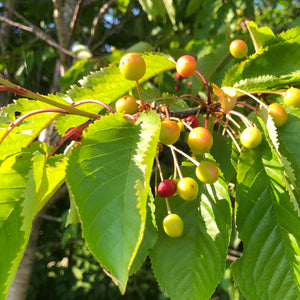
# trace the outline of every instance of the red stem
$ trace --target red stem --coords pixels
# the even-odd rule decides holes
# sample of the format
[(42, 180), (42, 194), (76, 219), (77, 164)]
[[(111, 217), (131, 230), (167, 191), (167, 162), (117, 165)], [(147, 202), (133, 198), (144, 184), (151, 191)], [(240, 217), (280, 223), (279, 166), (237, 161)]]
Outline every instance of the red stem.
[(82, 100), (75, 102), (72, 106), (74, 107), (82, 104), (89, 103), (93, 103), (98, 104), (102, 106), (112, 113), (116, 113), (116, 111), (114, 109), (104, 102), (99, 100), (91, 99), (84, 99), (86, 100)]
[(0, 146), (3, 141), (14, 128), (20, 123), (27, 118), (36, 114), (50, 112), (58, 113), (62, 113), (69, 114), (69, 112), (63, 109), (51, 108), (46, 108), (44, 109), (38, 109), (27, 113), (23, 115), (10, 124), (7, 130), (4, 134), (0, 139)]
[(72, 136), (76, 132), (83, 129), (84, 128), (90, 125), (94, 121), (89, 121), (85, 123), (84, 123), (69, 131), (63, 137), (57, 141), (55, 145), (51, 151), (47, 156), (47, 160), (61, 147), (64, 142)]
[(205, 84), (207, 95), (207, 102), (209, 106), (211, 103), (211, 99), (209, 87), (208, 83), (206, 79), (202, 73), (197, 70), (194, 72), (202, 79), (204, 86)]

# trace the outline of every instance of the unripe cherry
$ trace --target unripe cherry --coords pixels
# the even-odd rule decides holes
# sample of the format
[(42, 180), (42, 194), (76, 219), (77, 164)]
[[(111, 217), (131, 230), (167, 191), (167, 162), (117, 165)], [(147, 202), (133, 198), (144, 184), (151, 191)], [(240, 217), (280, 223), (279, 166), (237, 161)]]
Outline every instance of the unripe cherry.
[(300, 107), (300, 89), (292, 87), (285, 92), (284, 97), (284, 102), (286, 106), (290, 106), (291, 105), (295, 107)]
[(248, 49), (247, 45), (243, 40), (237, 39), (233, 41), (232, 41), (229, 48), (231, 54), (236, 58), (242, 58), (247, 56)]
[(161, 122), (161, 128), (160, 135), (159, 139), (162, 144), (169, 145), (173, 144), (179, 139), (180, 135), (180, 129), (176, 121), (169, 120), (165, 120)]
[(144, 60), (139, 54), (135, 53), (128, 53), (122, 57), (120, 61), (119, 68), (121, 73), (126, 79), (135, 81), (138, 80), (144, 76), (146, 69), (146, 65)]
[(194, 154), (203, 154), (209, 152), (213, 144), (213, 138), (209, 130), (203, 127), (196, 127), (191, 130), (188, 136), (187, 141), (188, 144), (191, 150)]
[(258, 147), (262, 140), (262, 135), (260, 131), (257, 127), (246, 127), (248, 128), (244, 129), (240, 137), (242, 145), (247, 148), (252, 149)]
[(169, 214), (164, 218), (163, 223), (163, 228), (166, 234), (171, 237), (176, 238), (177, 238), (181, 236), (183, 232), (184, 226), (183, 219), (182, 221), (181, 217), (176, 214)]
[(115, 106), (116, 106), (116, 111), (120, 113), (133, 114), (135, 114), (138, 110), (138, 104), (136, 100), (133, 96), (128, 95), (118, 99)]
[(176, 181), (171, 179), (164, 179), (163, 182), (162, 180), (158, 186), (158, 188), (157, 192), (160, 197), (164, 198), (168, 198), (172, 196), (176, 191)]
[(191, 201), (195, 199), (197, 197), (198, 193), (198, 188), (199, 190), (198, 184), (195, 179), (194, 179), (190, 177), (182, 177), (177, 184), (177, 192), (180, 197), (184, 200), (187, 201)]
[(211, 184), (217, 181), (219, 176), (219, 172), (217, 166), (213, 163), (209, 161), (201, 161), (197, 167), (195, 172), (197, 177), (200, 181), (204, 183)]
[(275, 126), (280, 127), (284, 125), (287, 121), (287, 114), (284, 108), (278, 103), (271, 103), (267, 108), (268, 113), (272, 116)]
[(195, 72), (197, 64), (195, 59), (193, 56), (189, 55), (183, 55), (185, 56), (181, 56), (177, 61), (176, 65), (176, 69), (177, 73), (183, 77), (187, 77), (191, 76)]

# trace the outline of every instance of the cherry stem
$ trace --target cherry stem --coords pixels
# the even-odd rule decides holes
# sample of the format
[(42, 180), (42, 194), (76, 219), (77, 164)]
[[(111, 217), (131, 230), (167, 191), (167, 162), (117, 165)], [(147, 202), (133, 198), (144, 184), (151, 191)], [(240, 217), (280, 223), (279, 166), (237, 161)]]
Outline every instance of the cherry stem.
[(191, 131), (193, 128), (183, 120), (180, 120), (184, 125), (186, 127)]
[(170, 149), (173, 157), (174, 163), (178, 172), (180, 178), (183, 178), (182, 172), (181, 172), (177, 157), (175, 152), (173, 148), (171, 146)]
[(226, 130), (226, 131), (234, 143), (237, 148), (240, 153), (241, 151), (241, 149), (238, 144), (236, 140), (233, 135), (227, 127)]
[(32, 111), (29, 112), (21, 116), (17, 119), (11, 123), (9, 125), (6, 132), (4, 134), (0, 139), (0, 145), (8, 135), (16, 126), (29, 117), (40, 113), (63, 113), (67, 114), (71, 113), (63, 109), (51, 108), (46, 108), (44, 109), (39, 109)]
[[(232, 122), (239, 130), (241, 127), (231, 116), (230, 114), (226, 114), (226, 118)], [(228, 127), (230, 128), (229, 124)], [(234, 130), (233, 131), (234, 133)]]
[(211, 103), (211, 97), (208, 83), (206, 79), (202, 73), (197, 70), (195, 72), (201, 79), (206, 88), (207, 96), (207, 102), (209, 106)]
[(194, 164), (197, 166), (199, 165), (199, 162), (195, 160), (187, 154), (181, 150), (172, 145), (169, 145), (167, 146), (171, 148), (171, 152), (172, 150), (172, 149), (179, 153), (185, 157), (189, 160)]
[(72, 105), (73, 107), (84, 104), (89, 103), (93, 103), (98, 104), (102, 106), (108, 110), (108, 111), (112, 113), (116, 113), (116, 111), (114, 109), (104, 102), (99, 100), (91, 99), (84, 99), (86, 100), (81, 100), (76, 102)]
[(172, 213), (169, 203), (168, 198), (165, 198), (165, 201), (167, 209), (168, 214), (172, 214)]
[[(224, 129), (229, 128), (233, 132), (235, 133), (234, 129), (226, 122), (219, 118), (215, 116), (213, 117), (220, 123), (221, 123), (222, 126), (224, 126)], [(232, 120), (229, 114), (226, 114), (226, 117), (231, 120)], [(239, 127), (239, 126), (236, 122), (235, 125), (238, 125), (238, 129)], [(233, 121), (235, 122), (234, 119)]]
[(63, 104), (35, 93), (26, 89), (16, 85), (0, 77), (0, 83), (4, 84), (0, 87), (0, 91), (7, 91), (21, 96), (30, 98), (34, 100), (38, 100), (48, 104), (65, 110), (73, 114), (83, 116), (94, 119), (98, 119), (100, 115), (80, 110), (68, 105)]
[(260, 100), (258, 98), (251, 94), (243, 90), (236, 88), (234, 88), (235, 90), (240, 92), (250, 97), (256, 101), (257, 102), (264, 107), (267, 107), (267, 105)]
[(55, 145), (51, 151), (47, 156), (47, 160), (59, 149), (64, 142), (76, 132), (83, 129), (84, 128), (90, 125), (93, 121), (88, 121), (67, 132), (61, 139), (57, 141)]
[(159, 171), (161, 181), (163, 181), (164, 180), (162, 171), (158, 156), (157, 154), (155, 157), (157, 166)]
[(282, 96), (283, 96), (285, 92), (273, 91), (253, 91), (249, 93), (252, 94), (276, 94)]
[(147, 110), (146, 109), (143, 99), (140, 89), (138, 82), (138, 80), (136, 80), (136, 86), (138, 93), (141, 103), (141, 105), (143, 109), (143, 110)]
[(253, 124), (247, 117), (240, 113), (236, 111), (232, 110), (228, 111), (229, 114), (232, 114), (237, 116), (241, 118), (240, 119), (244, 122), (247, 127), (251, 127), (255, 126)]
[(210, 113), (208, 109), (206, 116), (205, 123), (205, 128), (208, 129), (209, 121), (209, 117)]
[(247, 107), (256, 112), (258, 112), (258, 108), (249, 104), (245, 102), (239, 101), (237, 101), (236, 104), (245, 106), (246, 107)]

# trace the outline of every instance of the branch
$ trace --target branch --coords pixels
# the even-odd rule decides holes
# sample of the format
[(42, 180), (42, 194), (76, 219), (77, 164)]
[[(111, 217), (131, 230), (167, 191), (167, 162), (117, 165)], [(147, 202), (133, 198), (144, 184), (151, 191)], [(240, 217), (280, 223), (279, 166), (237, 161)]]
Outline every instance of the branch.
[(80, 8), (82, 4), (82, 0), (77, 0), (77, 3), (74, 9), (74, 10), (71, 22), (70, 23), (70, 34), (69, 36), (67, 45), (70, 46), (72, 41), (72, 37), (74, 33), (75, 26), (78, 19), (78, 16)]
[(100, 21), (104, 16), (105, 13), (108, 9), (114, 2), (116, 0), (110, 0), (101, 7), (98, 13), (95, 17), (93, 21), (91, 31), (91, 35), (88, 42), (89, 47), (92, 43), (95, 37), (96, 32), (98, 25)]
[(61, 52), (65, 54), (74, 58), (77, 58), (77, 56), (75, 55), (70, 51), (62, 47), (50, 38), (40, 29), (34, 25), (33, 24), (29, 25), (32, 27), (26, 26), (17, 22), (15, 22), (5, 17), (1, 16), (0, 17), (0, 21), (2, 21), (12, 26), (14, 26), (23, 30), (26, 31), (33, 33), (35, 36), (44, 41), (51, 46), (57, 49)]

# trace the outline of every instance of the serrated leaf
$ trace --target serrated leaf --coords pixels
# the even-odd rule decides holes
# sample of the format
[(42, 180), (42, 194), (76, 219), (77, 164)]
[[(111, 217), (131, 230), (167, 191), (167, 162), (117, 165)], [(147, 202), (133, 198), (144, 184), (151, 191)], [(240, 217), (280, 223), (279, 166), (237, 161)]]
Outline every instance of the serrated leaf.
[(294, 208), (282, 179), (283, 169), (274, 150), (269, 147), (265, 141), (256, 150), (244, 150), (241, 155), (238, 166), (236, 203), (237, 201), (237, 228), (244, 245), (243, 256), (232, 265), (233, 276), (237, 285), (248, 299), (298, 299), (300, 295), (299, 284), (300, 264), (299, 258), (300, 250), (299, 246), (300, 236), (300, 220)]
[[(0, 145), (0, 158), (4, 159), (7, 155), (21, 151), (21, 147), (26, 147), (32, 143), (37, 137), (41, 131), (49, 125), (52, 121), (56, 119), (59, 114), (57, 113), (40, 113), (29, 117), (22, 122), (17, 127), (13, 129)], [(1, 118), (2, 124), (0, 131), (0, 138), (5, 134), (10, 123), (15, 120), (15, 115), (17, 112), (20, 116), (32, 111), (39, 109), (54, 108), (54, 106), (35, 100), (24, 99), (20, 99), (9, 105), (9, 106), (1, 108), (1, 115), (8, 118)], [(58, 98), (61, 103), (65, 100), (56, 96), (52, 96), (52, 100), (58, 100)]]
[(283, 169), (282, 172), (283, 181), (285, 181), (286, 190), (290, 193), (290, 199), (293, 204), (295, 209), (300, 217), (300, 203), (296, 200), (294, 191), (296, 179), (295, 176), (294, 171), (291, 164), (285, 156), (284, 153), (279, 152), (279, 143), (277, 129), (275, 125), (271, 116), (270, 116), (265, 108), (261, 107), (260, 110), (261, 119), (259, 118), (261, 131), (265, 134), (266, 138), (269, 143), (270, 147), (274, 150), (274, 153), (277, 157), (278, 162), (280, 163)]
[[(286, 41), (282, 38), (275, 39), (269, 42), (266, 47), (262, 49), (256, 54), (251, 55), (248, 59), (232, 67), (226, 74), (222, 83), (223, 86), (233, 86), (238, 87), (247, 91), (271, 89), (276, 89), (290, 85), (300, 84), (300, 63), (298, 57), (298, 53), (300, 53), (300, 44), (299, 37), (295, 37), (295, 29), (293, 34), (285, 33), (285, 35), (291, 37), (291, 39)], [(298, 28), (296, 32), (300, 33), (300, 28)], [(278, 57), (280, 57), (280, 63), (278, 63)]]
[(103, 266), (118, 281), (121, 292), (125, 291), (128, 278), (128, 272), (143, 237), (146, 217), (146, 203), (152, 166), (156, 150), (160, 127), (160, 118), (156, 112), (141, 114), (137, 124), (129, 123), (124, 119), (122, 114), (116, 114), (103, 117), (90, 126), (88, 133), (83, 135), (82, 145), (72, 150), (67, 171), (67, 183), (70, 194), (77, 206), (82, 223), (83, 233), (90, 249)]
[(270, 28), (268, 27), (261, 27), (259, 28), (255, 22), (246, 20), (246, 24), (256, 51), (257, 52), (260, 48), (264, 47), (266, 43), (270, 40), (274, 38), (274, 34)]
[(299, 109), (293, 108), (286, 108), (288, 115), (288, 120), (286, 124), (282, 127), (278, 129), (278, 137), (280, 144), (280, 152), (284, 148), (286, 153), (288, 156), (287, 158), (291, 161), (293, 166), (296, 178), (296, 185), (299, 190), (300, 188), (300, 141), (297, 137), (299, 133), (300, 127), (300, 113)]
[(131, 266), (129, 274), (134, 274), (142, 265), (146, 259), (150, 251), (153, 247), (157, 239), (157, 231), (155, 225), (155, 219), (153, 219), (154, 210), (154, 199), (151, 191), (149, 188), (147, 207), (147, 214), (144, 234), (143, 239), (135, 257)]
[[(156, 279), (163, 290), (174, 300), (208, 299), (212, 295), (224, 272), (227, 249), (229, 241), (231, 229), (231, 211), (229, 197), (226, 183), (221, 179), (212, 185), (199, 184), (199, 195), (194, 201), (184, 201), (176, 195), (169, 198), (172, 213), (176, 213), (183, 219), (184, 225), (183, 235), (178, 238), (172, 238), (167, 236), (164, 232), (162, 226), (163, 219), (167, 214), (167, 210), (164, 199), (157, 197), (156, 200), (157, 222), (159, 230), (158, 240), (151, 254), (151, 260)], [(185, 176), (194, 176), (195, 166), (185, 166), (182, 170)]]
[[(106, 68), (104, 68), (85, 77), (81, 80), (79, 82), (81, 86), (73, 85), (67, 92), (74, 102), (86, 99), (93, 99), (100, 100), (108, 104), (110, 104), (131, 90), (135, 88), (136, 84), (135, 81), (131, 81), (124, 78), (121, 74), (118, 65), (114, 64)], [(146, 72), (142, 79), (139, 82), (141, 83), (149, 79), (158, 74), (171, 69), (175, 67), (175, 62), (168, 56), (161, 53), (145, 53), (140, 55), (144, 58), (146, 65)], [(69, 127), (75, 127), (89, 120), (85, 117), (70, 115), (66, 115), (58, 118), (56, 122), (56, 128), (60, 134), (64, 134)], [(102, 106), (95, 104), (85, 104), (77, 107), (80, 109), (95, 113), (99, 112), (104, 109)]]
[[(0, 175), (0, 189), (1, 193), (0, 208), (0, 267), (1, 271), (0, 276), (0, 299), (5, 299), (7, 293), (25, 249), (30, 235), (32, 222), (34, 217), (38, 211), (58, 188), (62, 182), (59, 172), (53, 170), (54, 166), (47, 165), (45, 151), (48, 146), (38, 143), (34, 143), (30, 149), (26, 149), (22, 152), (11, 155), (1, 162)], [(56, 175), (53, 177), (48, 175)]]

